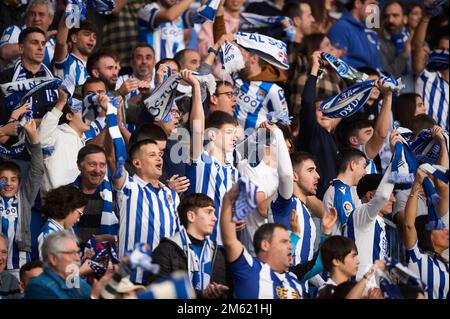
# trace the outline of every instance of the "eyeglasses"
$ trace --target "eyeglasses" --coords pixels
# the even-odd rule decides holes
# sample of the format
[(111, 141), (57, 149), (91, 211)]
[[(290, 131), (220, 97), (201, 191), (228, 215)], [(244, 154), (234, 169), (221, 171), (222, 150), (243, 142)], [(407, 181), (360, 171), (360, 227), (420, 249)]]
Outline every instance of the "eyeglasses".
[(69, 255), (76, 256), (81, 256), (81, 251), (79, 250), (75, 250), (77, 251), (57, 251), (57, 253)]
[(77, 209), (74, 211), (78, 212), (80, 219), (85, 213), (85, 212), (81, 210)]
[(237, 96), (238, 95), (238, 91), (236, 88), (235, 90), (226, 92), (218, 93), (213, 94), (216, 96), (217, 96), (225, 94), (227, 95), (227, 97), (231, 99), (233, 96)]

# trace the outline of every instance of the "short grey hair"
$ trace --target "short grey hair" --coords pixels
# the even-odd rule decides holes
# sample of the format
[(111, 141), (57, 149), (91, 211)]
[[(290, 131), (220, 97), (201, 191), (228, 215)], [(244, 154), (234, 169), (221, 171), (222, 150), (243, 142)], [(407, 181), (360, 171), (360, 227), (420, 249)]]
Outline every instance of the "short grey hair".
[(29, 9), (34, 5), (47, 5), (48, 9), (49, 15), (54, 16), (55, 11), (53, 5), (50, 0), (31, 0), (28, 5), (26, 9), (26, 15), (28, 15)]
[(60, 231), (52, 232), (45, 238), (41, 248), (41, 254), (42, 260), (45, 266), (48, 266), (49, 256), (51, 254), (55, 254), (61, 251), (62, 247), (62, 242), (66, 240), (72, 240), (78, 243), (78, 241), (76, 237), (71, 231), (67, 230), (62, 230)]

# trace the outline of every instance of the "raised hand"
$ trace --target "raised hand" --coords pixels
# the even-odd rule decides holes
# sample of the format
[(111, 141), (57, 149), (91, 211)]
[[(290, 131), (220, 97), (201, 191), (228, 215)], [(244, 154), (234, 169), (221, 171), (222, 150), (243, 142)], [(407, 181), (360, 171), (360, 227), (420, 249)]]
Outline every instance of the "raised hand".
[(322, 219), (322, 229), (323, 233), (328, 235), (331, 234), (332, 230), (333, 227), (337, 219), (338, 214), (336, 209), (333, 207), (331, 207), (328, 214), (325, 213)]
[(290, 217), (290, 221), (291, 231), (296, 234), (298, 235), (302, 234), (301, 233), (298, 216), (296, 210), (294, 210), (296, 209), (292, 210)]
[(31, 110), (32, 106), (30, 103), (25, 103), (20, 107), (14, 110), (11, 114), (10, 118), (13, 120), (19, 120), (20, 117), (25, 113), (30, 110)]
[(27, 121), (24, 125), (24, 129), (29, 140), (31, 144), (37, 144), (39, 143), (39, 139), (37, 129), (36, 123), (34, 119)]
[(183, 193), (189, 188), (190, 184), (190, 183), (189, 179), (185, 176), (181, 176), (181, 177), (177, 174), (173, 176), (167, 181), (168, 187), (174, 190), (179, 194)]

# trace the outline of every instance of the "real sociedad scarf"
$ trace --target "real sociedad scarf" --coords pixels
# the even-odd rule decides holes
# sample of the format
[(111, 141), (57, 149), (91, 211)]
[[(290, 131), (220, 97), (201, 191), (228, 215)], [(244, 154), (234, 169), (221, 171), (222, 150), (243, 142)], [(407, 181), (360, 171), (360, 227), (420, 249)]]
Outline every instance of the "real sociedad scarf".
[(287, 47), (285, 43), (281, 41), (265, 35), (252, 33), (238, 32), (234, 34), (237, 44), (243, 47), (249, 51), (257, 54), (260, 58), (269, 63), (279, 68), (284, 70), (288, 70), (289, 68), (287, 52)]
[[(428, 218), (429, 222), (426, 226), (426, 229), (430, 231), (433, 230), (438, 230), (445, 229), (445, 225), (443, 222), (437, 209), (437, 205), (441, 199), (434, 186), (430, 179), (426, 176), (422, 184), (426, 198), (427, 205), (428, 211)], [(430, 174), (444, 182), (448, 184), (449, 180), (449, 170), (437, 165), (433, 166), (427, 163), (421, 165), (420, 168)]]
[(322, 111), (327, 117), (334, 118), (349, 117), (363, 107), (367, 100), (369, 99), (375, 84), (374, 79), (369, 81), (359, 82), (346, 89), (339, 94), (335, 96), (328, 99), (321, 103), (320, 107)]
[(257, 206), (257, 197), (256, 197), (258, 190), (258, 186), (249, 179), (244, 177), (243, 177), (238, 180), (238, 184), (239, 194), (235, 200), (233, 204), (233, 210), (234, 212), (233, 217), (233, 221), (247, 220), (249, 214), (255, 210)]
[(221, 46), (220, 57), (220, 61), (222, 64), (222, 72), (224, 77), (233, 73), (237, 72), (245, 67), (244, 59), (238, 47), (231, 43), (227, 42)]
[[(244, 32), (251, 32), (256, 29), (270, 27), (272, 31), (281, 27), (286, 34), (286, 39), (291, 42), (295, 41), (296, 32), (293, 23), (292, 19), (286, 16), (265, 16), (252, 13), (245, 12), (241, 12), (240, 16), (241, 18), (240, 22), (239, 29)], [(283, 27), (282, 22), (287, 18), (289, 22), (289, 27)]]
[[(157, 87), (153, 91), (149, 97), (144, 101), (144, 105), (145, 105), (149, 113), (157, 120), (162, 121), (168, 117), (174, 103), (176, 94), (176, 89), (179, 84), (181, 80), (181, 76), (178, 73), (169, 77)], [(206, 86), (210, 94), (214, 94), (216, 89), (216, 85), (214, 77), (210, 74), (202, 74), (194, 72), (193, 74), (199, 81), (203, 86)]]
[(81, 27), (80, 26), (80, 21), (84, 21), (86, 18), (87, 9), (84, 0), (68, 0), (68, 3), (65, 10), (65, 15), (66, 17), (65, 22), (68, 29), (77, 28)]
[(355, 69), (342, 60), (326, 52), (321, 52), (321, 58), (329, 63), (331, 66), (341, 78), (346, 79), (353, 81), (360, 82), (366, 81), (368, 79), (368, 75)]
[(111, 178), (118, 179), (122, 176), (127, 156), (126, 147), (118, 125), (118, 121), (117, 114), (118, 110), (119, 102), (116, 98), (111, 98), (107, 106), (106, 118), (106, 122), (108, 126), (108, 132), (109, 132), (113, 142), (115, 154), (115, 171)]
[(289, 116), (288, 111), (286, 110), (276, 110), (278, 111), (269, 112), (267, 115), (267, 119), (270, 123), (275, 124), (280, 123), (278, 124), (286, 125), (290, 125), (291, 123), (292, 116)]
[(433, 72), (447, 70), (449, 69), (449, 51), (447, 50), (432, 50), (428, 56), (428, 62), (426, 67), (429, 71)]
[(195, 290), (203, 291), (207, 287), (210, 282), (212, 270), (212, 264), (213, 252), (214, 244), (209, 237), (209, 236), (205, 238), (201, 252), (199, 257), (194, 250), (193, 245), (184, 227), (180, 227), (180, 231), (179, 234), (183, 251), (187, 257), (187, 266), (190, 280)]
[[(440, 143), (434, 140), (432, 136), (431, 129), (424, 129), (418, 134), (416, 138), (411, 144), (411, 148), (418, 161), (421, 163), (425, 163), (434, 164), (437, 162), (441, 149)], [(446, 143), (447, 153), (449, 150), (449, 135), (447, 131), (443, 131), (443, 135)]]
[(391, 168), (392, 172), (388, 182), (392, 183), (401, 184), (403, 189), (407, 189), (411, 187), (414, 181), (414, 177), (417, 170), (417, 163), (414, 155), (412, 151), (406, 142), (404, 143), (399, 141), (395, 144), (395, 148), (392, 160), (392, 164)]
[(116, 5), (116, 0), (89, 0), (89, 2), (93, 9), (98, 13), (102, 15), (111, 15)]
[[(117, 235), (119, 222), (113, 210), (113, 196), (111, 184), (106, 175), (102, 182), (97, 189), (99, 194), (103, 201), (103, 206), (99, 234), (106, 234)], [(73, 183), (74, 187), (81, 188), (81, 178), (79, 175)]]
[(197, 10), (197, 14), (206, 19), (212, 22), (216, 21), (215, 20), (216, 13), (219, 5), (221, 1), (219, 0), (207, 0), (205, 4), (204, 4)]
[(42, 69), (39, 73), (43, 76), (26, 79), (27, 71), (23, 66), (21, 60), (18, 60), (14, 67), (14, 72), (10, 82), (2, 84), (0, 86), (1, 91), (5, 98), (7, 106), (10, 110), (20, 107), (28, 98), (38, 91), (49, 86), (55, 87), (59, 87), (61, 80), (54, 78), (50, 70), (44, 65), (42, 65)]

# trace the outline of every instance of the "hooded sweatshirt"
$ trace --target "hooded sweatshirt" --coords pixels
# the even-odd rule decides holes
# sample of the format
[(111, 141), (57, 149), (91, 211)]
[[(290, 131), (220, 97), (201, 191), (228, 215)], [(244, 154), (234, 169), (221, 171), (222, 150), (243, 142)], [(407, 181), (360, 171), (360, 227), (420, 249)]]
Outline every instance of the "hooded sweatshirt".
[(381, 57), (378, 38), (378, 34), (373, 29), (369, 29), (363, 22), (359, 22), (352, 16), (350, 12), (345, 12), (340, 19), (336, 21), (329, 31), (328, 34), (332, 44), (342, 49), (347, 48), (347, 52), (342, 59), (354, 68), (366, 67), (370, 67), (374, 69), (382, 68), (381, 61)]

